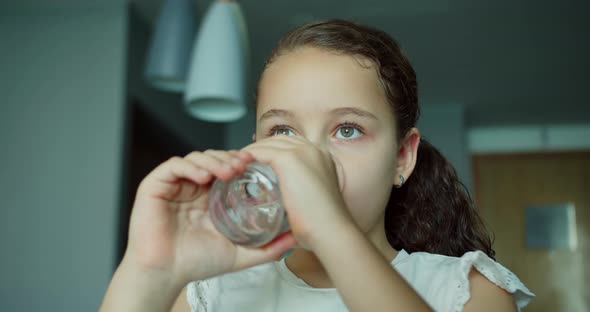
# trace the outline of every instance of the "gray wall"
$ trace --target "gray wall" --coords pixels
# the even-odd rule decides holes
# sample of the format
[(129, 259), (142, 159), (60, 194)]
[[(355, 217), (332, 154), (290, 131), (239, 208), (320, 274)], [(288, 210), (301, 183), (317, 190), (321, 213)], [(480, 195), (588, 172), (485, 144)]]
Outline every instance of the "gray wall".
[(417, 125), (423, 137), (435, 146), (454, 166), (460, 179), (465, 185), (469, 191), (473, 190), (473, 181), (471, 163), (471, 157), (468, 146), (465, 116), (465, 109), (464, 105), (457, 103), (452, 103), (448, 104), (442, 103), (436, 104), (426, 104), (421, 106), (421, 117)]
[(224, 125), (202, 122), (189, 117), (183, 110), (181, 94), (159, 92), (146, 84), (142, 76), (151, 27), (129, 10), (125, 2), (114, 1), (110, 3), (85, 3), (65, 2), (63, 6), (46, 4), (39, 7), (30, 3), (0, 6), (0, 35), (5, 41), (0, 47), (0, 134), (2, 149), (0, 156), (0, 206), (2, 210), (0, 229), (3, 254), (0, 260), (0, 310), (21, 311), (91, 311), (97, 309), (116, 265), (119, 221), (122, 198), (132, 196), (136, 190), (124, 190), (124, 167), (134, 160), (126, 158), (129, 124), (132, 120), (127, 106), (134, 102), (167, 129), (161, 132), (174, 135), (174, 140), (196, 149), (224, 148)]
[(239, 149), (251, 143), (252, 143), (252, 136), (255, 132), (255, 126), (256, 118), (253, 106), (253, 104), (248, 106), (248, 113), (244, 117), (239, 120), (234, 122), (227, 125), (227, 129), (225, 135), (226, 148), (230, 149)]
[(56, 6), (41, 9), (34, 6), (24, 9), (3, 7), (0, 11), (0, 38), (4, 39), (0, 47), (0, 173), (0, 237), (2, 252), (0, 259), (0, 311), (91, 311), (97, 309), (113, 269), (115, 256), (116, 214), (119, 198), (123, 130), (126, 7), (124, 3), (93, 3), (92, 7), (72, 4), (67, 9)]

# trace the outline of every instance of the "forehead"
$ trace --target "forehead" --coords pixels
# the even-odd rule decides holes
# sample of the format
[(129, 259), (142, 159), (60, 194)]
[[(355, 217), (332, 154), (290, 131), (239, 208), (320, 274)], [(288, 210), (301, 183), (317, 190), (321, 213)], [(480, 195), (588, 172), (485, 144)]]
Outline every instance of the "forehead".
[(283, 109), (298, 112), (315, 112), (328, 111), (340, 107), (357, 107), (377, 113), (389, 112), (389, 106), (374, 67), (370, 62), (353, 56), (337, 54), (314, 48), (302, 48), (280, 56), (271, 64), (265, 70), (259, 85), (257, 101), (257, 118), (269, 109)]

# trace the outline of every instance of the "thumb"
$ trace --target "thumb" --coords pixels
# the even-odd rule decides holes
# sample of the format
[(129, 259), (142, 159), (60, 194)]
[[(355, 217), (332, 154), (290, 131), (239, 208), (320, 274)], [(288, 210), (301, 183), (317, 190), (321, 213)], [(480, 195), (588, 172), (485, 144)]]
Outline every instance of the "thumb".
[(238, 247), (236, 264), (235, 266), (235, 270), (240, 270), (260, 264), (272, 261), (276, 261), (280, 259), (282, 255), (296, 244), (296, 240), (291, 232), (286, 232), (277, 237), (269, 243), (261, 247), (255, 248), (249, 248), (240, 246)]

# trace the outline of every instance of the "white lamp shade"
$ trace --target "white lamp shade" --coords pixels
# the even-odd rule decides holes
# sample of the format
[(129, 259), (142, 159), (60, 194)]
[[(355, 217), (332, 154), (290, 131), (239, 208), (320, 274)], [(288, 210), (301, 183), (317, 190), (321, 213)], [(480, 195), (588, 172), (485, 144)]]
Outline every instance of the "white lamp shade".
[(194, 44), (184, 102), (186, 110), (194, 117), (207, 121), (218, 122), (227, 122), (236, 120), (246, 115), (245, 90), (247, 70), (248, 45), (246, 25), (239, 4), (235, 2), (217, 2), (213, 3), (205, 16)]
[(167, 0), (164, 3), (155, 27), (147, 57), (147, 64), (144, 75), (147, 81), (153, 86), (164, 91), (179, 92), (184, 92), (187, 78), (193, 40), (196, 32), (195, 9), (194, 0)]

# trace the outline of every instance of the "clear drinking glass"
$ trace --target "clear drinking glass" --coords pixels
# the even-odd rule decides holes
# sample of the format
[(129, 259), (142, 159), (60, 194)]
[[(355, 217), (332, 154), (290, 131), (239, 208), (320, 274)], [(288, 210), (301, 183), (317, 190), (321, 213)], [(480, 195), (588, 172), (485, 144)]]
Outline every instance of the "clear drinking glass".
[(247, 165), (244, 173), (228, 182), (218, 179), (213, 184), (209, 194), (209, 211), (211, 219), (219, 232), (236, 244), (252, 247), (257, 247), (267, 244), (280, 234), (289, 230), (288, 220), (281, 199), (276, 175), (269, 165), (257, 162), (252, 162)]

